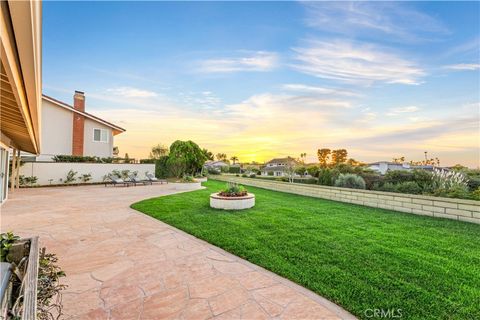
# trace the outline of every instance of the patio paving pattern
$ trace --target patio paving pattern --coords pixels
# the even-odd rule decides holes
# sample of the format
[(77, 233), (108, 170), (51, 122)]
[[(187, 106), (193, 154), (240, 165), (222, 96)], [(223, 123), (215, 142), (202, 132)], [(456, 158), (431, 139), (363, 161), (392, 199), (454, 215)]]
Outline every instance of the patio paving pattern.
[(41, 246), (47, 246), (47, 251), (58, 254), (60, 264), (67, 274), (63, 282), (69, 286), (63, 295), (65, 319), (355, 319), (352, 315), (325, 299), (304, 288), (166, 224), (131, 209), (129, 205), (143, 199), (172, 194), (177, 192), (172, 184), (151, 186), (121, 187), (90, 186), (37, 188), (16, 190), (10, 194), (10, 198), (1, 208), (1, 232), (11, 230), (23, 237), (39, 235)]

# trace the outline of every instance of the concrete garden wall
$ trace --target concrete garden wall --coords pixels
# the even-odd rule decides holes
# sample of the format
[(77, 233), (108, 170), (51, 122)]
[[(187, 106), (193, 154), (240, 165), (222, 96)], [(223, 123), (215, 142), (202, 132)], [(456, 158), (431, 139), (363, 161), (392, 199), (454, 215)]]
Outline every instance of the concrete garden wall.
[(231, 176), (218, 175), (210, 178), (222, 181), (229, 181), (251, 186), (272, 190), (338, 201), (352, 203), (371, 207), (387, 209), (421, 215), (465, 221), (480, 224), (480, 201), (413, 195), (365, 190), (360, 190), (316, 185), (312, 185), (265, 180), (260, 178), (246, 178)]
[(36, 185), (46, 185), (63, 183), (59, 180), (61, 179), (65, 180), (67, 173), (71, 170), (78, 172), (77, 177), (83, 174), (91, 174), (92, 178), (88, 183), (97, 182), (102, 182), (105, 175), (110, 173), (114, 170), (122, 171), (123, 170), (138, 171), (138, 175), (143, 178), (146, 172), (155, 173), (155, 164), (126, 164), (104, 163), (76, 163), (54, 162), (28, 162), (20, 167), (20, 175), (28, 176), (36, 176), (38, 179)]

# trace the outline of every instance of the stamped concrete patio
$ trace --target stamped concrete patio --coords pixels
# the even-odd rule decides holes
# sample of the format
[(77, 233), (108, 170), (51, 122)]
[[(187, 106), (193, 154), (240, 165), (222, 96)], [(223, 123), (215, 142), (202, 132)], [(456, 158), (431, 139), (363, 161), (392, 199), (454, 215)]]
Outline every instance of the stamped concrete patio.
[(22, 236), (40, 235), (40, 244), (58, 255), (60, 264), (67, 274), (65, 282), (69, 286), (63, 296), (64, 312), (68, 319), (301, 319), (354, 319), (354, 317), (336, 305), (291, 282), (168, 225), (131, 209), (129, 205), (143, 199), (179, 192), (170, 184), (164, 185), (108, 188), (95, 186), (24, 189), (13, 192), (1, 209), (1, 231), (11, 230)]

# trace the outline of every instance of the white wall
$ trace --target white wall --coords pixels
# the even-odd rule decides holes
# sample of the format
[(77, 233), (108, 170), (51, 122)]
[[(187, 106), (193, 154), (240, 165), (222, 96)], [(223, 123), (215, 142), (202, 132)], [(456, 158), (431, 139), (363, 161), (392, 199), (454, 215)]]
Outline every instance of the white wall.
[[(84, 156), (110, 157), (112, 157), (113, 153), (113, 136), (111, 128), (102, 124), (87, 118), (85, 118), (84, 133)], [(94, 132), (93, 134), (94, 129), (106, 129), (108, 132), (108, 142), (104, 142), (94, 141), (93, 138)]]
[(42, 161), (51, 161), (51, 158), (55, 155), (70, 155), (72, 152), (72, 139), (73, 117), (73, 112), (57, 106), (50, 102), (42, 98), (42, 118), (41, 147), (41, 153), (37, 160)]
[[(114, 170), (123, 170), (138, 171), (138, 176), (142, 178), (144, 177), (146, 171), (153, 174), (155, 171), (155, 164), (114, 164), (92, 163), (77, 163), (43, 162), (29, 162), (20, 167), (20, 174), (26, 176), (35, 176), (38, 178), (37, 185), (44, 185), (63, 183), (59, 180), (61, 179), (65, 180), (67, 173), (71, 169), (78, 172), (77, 177), (80, 177), (81, 174), (92, 174), (92, 180), (88, 182), (102, 182), (104, 175), (111, 173)], [(52, 182), (48, 180), (53, 179)]]

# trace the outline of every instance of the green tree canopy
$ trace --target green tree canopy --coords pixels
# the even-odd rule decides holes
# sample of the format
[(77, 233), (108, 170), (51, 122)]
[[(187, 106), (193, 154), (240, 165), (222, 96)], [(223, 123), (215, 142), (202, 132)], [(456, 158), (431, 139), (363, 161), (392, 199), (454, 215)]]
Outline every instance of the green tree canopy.
[(168, 163), (172, 171), (175, 176), (180, 177), (185, 174), (190, 175), (194, 175), (201, 170), (207, 158), (202, 150), (195, 142), (191, 141), (184, 141), (176, 140), (170, 147), (170, 151)]

